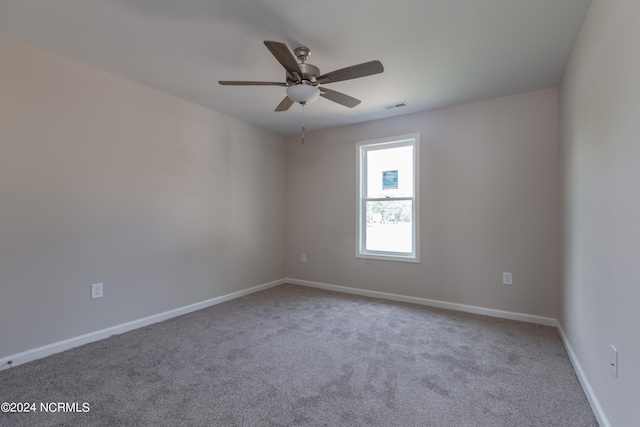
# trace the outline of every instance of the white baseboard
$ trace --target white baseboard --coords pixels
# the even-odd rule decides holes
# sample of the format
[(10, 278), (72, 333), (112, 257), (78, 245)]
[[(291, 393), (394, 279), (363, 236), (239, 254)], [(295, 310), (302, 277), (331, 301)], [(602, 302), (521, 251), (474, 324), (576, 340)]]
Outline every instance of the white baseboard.
[(0, 371), (15, 366), (35, 360), (82, 345), (103, 339), (132, 330), (235, 299), (286, 283), (388, 300), (412, 303), (426, 306), (453, 310), (556, 327), (575, 371), (597, 420), (601, 427), (611, 427), (609, 422), (576, 356), (560, 323), (556, 319), (534, 315), (518, 313), (429, 299), (335, 285), (298, 279), (287, 278), (274, 281), (193, 304), (86, 334), (29, 350), (6, 357), (0, 358)]
[(574, 369), (585, 394), (600, 426), (603, 427), (611, 427), (602, 407), (599, 402), (587, 378), (575, 353), (572, 348), (568, 339), (559, 321), (558, 320), (556, 326)]
[(520, 321), (549, 326), (556, 326), (556, 319), (534, 315), (499, 310), (442, 301), (402, 295), (361, 289), (328, 284), (290, 278), (286, 278), (286, 283), (335, 291), (370, 297), (417, 304), (427, 306), (458, 311)]
[(287, 282), (283, 279), (267, 283), (200, 302), (128, 322), (82, 335), (36, 348), (12, 355), (6, 357), (0, 358), (0, 370), (5, 369), (35, 360), (82, 345), (96, 341), (162, 321), (212, 306), (280, 285)]

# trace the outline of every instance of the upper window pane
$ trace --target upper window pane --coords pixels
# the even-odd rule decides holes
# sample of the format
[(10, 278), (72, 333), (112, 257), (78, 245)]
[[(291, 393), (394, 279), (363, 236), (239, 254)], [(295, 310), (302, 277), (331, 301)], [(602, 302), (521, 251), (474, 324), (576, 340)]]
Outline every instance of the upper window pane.
[(413, 147), (409, 146), (390, 148), (384, 148), (384, 145), (381, 149), (371, 149), (367, 151), (367, 187), (366, 198), (405, 197), (412, 197), (414, 192), (413, 185)]

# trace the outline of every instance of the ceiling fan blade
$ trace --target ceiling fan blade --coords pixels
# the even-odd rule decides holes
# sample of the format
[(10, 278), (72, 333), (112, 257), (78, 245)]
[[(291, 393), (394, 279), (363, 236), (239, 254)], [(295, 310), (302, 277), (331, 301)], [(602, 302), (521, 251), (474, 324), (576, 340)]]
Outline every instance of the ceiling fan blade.
[(384, 67), (379, 60), (372, 61), (340, 69), (317, 77), (317, 82), (323, 84), (353, 79), (354, 79), (384, 72)]
[(269, 50), (278, 61), (286, 70), (290, 74), (295, 77), (299, 81), (303, 74), (300, 68), (298, 63), (293, 55), (289, 49), (284, 43), (272, 41), (264, 41), (264, 43)]
[(321, 91), (320, 96), (347, 107), (352, 108), (356, 106), (362, 102), (357, 99), (340, 92), (335, 91), (327, 89), (322, 87), (320, 90)]
[(218, 82), (220, 85), (253, 86), (287, 86), (287, 83), (275, 82), (252, 81), (220, 81)]
[(286, 111), (293, 105), (294, 101), (292, 100), (287, 96), (280, 103), (276, 108), (275, 111), (278, 112), (282, 111)]

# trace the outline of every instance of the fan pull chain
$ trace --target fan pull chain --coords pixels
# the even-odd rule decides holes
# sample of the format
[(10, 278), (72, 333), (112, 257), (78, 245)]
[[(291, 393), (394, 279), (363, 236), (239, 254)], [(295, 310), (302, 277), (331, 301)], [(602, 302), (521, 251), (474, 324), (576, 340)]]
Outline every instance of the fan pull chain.
[(305, 142), (305, 133), (304, 118), (305, 106), (306, 105), (302, 104), (302, 139), (301, 141), (303, 145)]

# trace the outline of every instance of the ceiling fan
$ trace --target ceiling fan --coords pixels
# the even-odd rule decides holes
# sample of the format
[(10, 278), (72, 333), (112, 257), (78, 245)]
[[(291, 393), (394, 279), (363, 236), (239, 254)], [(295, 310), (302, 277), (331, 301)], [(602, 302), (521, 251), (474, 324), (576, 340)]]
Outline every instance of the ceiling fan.
[[(287, 95), (280, 103), (274, 111), (286, 111), (296, 102), (302, 105), (312, 102), (320, 96), (327, 99), (350, 108), (357, 106), (361, 101), (343, 93), (328, 89), (319, 85), (364, 77), (375, 74), (382, 73), (384, 69), (380, 61), (376, 60), (348, 67), (321, 75), (319, 68), (306, 62), (312, 52), (306, 47), (299, 47), (294, 50), (295, 57), (284, 43), (272, 41), (264, 41), (265, 45), (286, 71), (285, 82), (245, 81), (219, 81), (220, 85), (251, 86), (285, 86)], [(296, 62), (296, 57), (300, 62)]]

